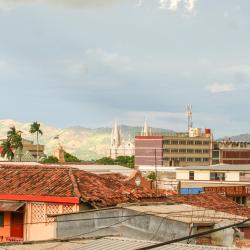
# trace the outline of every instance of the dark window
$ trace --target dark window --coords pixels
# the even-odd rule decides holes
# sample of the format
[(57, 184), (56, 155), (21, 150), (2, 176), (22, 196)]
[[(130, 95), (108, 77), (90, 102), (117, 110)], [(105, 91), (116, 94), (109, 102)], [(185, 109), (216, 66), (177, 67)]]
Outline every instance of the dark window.
[(195, 151), (192, 149), (187, 149), (187, 153), (193, 153)]
[(4, 212), (0, 212), (0, 227), (4, 227)]
[(202, 143), (202, 141), (195, 141), (196, 146), (197, 145), (201, 145)]
[(189, 180), (194, 180), (194, 171), (189, 171)]
[(203, 141), (203, 145), (208, 145), (209, 143), (209, 141)]
[(210, 180), (217, 180), (224, 181), (225, 179), (225, 173), (219, 172), (210, 172)]
[(188, 141), (187, 144), (192, 145), (194, 144), (194, 141)]

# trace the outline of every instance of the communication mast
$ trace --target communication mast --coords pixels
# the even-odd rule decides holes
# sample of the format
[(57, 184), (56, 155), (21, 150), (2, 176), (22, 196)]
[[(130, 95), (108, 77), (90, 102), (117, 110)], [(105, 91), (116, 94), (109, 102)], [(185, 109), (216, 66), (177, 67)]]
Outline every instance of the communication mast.
[(191, 104), (187, 104), (186, 107), (186, 113), (188, 120), (188, 131), (193, 127), (192, 114), (192, 105)]

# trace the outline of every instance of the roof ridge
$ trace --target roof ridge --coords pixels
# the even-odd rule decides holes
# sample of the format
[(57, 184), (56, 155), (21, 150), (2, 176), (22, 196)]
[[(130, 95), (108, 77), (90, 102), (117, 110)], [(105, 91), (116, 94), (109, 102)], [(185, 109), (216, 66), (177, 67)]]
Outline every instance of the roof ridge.
[(73, 185), (74, 191), (77, 196), (77, 197), (81, 198), (81, 194), (76, 180), (71, 168), (69, 168), (69, 174), (71, 181)]

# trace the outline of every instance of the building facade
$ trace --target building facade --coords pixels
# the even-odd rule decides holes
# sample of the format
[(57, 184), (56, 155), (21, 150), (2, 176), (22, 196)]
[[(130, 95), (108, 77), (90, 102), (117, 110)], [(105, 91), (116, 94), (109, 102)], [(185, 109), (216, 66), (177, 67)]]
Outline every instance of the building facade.
[(206, 165), (210, 165), (212, 162), (212, 151), (213, 143), (211, 130), (207, 129), (203, 132), (200, 130), (195, 131), (193, 130), (188, 133), (172, 133), (167, 135), (157, 136), (135, 136), (135, 165), (139, 166), (144, 165), (174, 166)]
[(113, 159), (115, 159), (119, 156), (133, 156), (135, 153), (135, 148), (134, 143), (130, 140), (132, 139), (124, 140), (126, 139), (122, 138), (122, 134), (121, 130), (118, 126), (117, 122), (115, 121), (111, 134), (111, 140), (110, 144), (109, 155), (108, 156)]

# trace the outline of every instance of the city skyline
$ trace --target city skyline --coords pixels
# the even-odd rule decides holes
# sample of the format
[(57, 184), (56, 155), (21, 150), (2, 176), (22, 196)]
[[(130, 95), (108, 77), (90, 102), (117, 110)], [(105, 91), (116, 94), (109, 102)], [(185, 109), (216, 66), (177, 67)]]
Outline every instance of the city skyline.
[(2, 94), (0, 101), (2, 107), (0, 119), (8, 118), (24, 122), (38, 120), (56, 127), (66, 127), (71, 126), (98, 127), (111, 126), (114, 119), (124, 124), (141, 126), (146, 115), (151, 126), (181, 131), (186, 129), (185, 104), (193, 103), (193, 113), (194, 127), (210, 127), (217, 136), (233, 135), (250, 132), (249, 126), (250, 121), (247, 115), (250, 78), (250, 52), (249, 45), (250, 35), (248, 31), (249, 18), (248, 11), (250, 4), (243, 0), (235, 1), (226, 0), (220, 1), (193, 0), (111, 1), (99, 1), (73, 0), (70, 5), (67, 1), (11, 0), (0, 0), (0, 25), (2, 32), (0, 47), (0, 79)]

